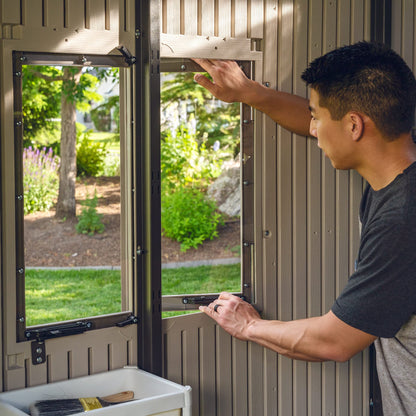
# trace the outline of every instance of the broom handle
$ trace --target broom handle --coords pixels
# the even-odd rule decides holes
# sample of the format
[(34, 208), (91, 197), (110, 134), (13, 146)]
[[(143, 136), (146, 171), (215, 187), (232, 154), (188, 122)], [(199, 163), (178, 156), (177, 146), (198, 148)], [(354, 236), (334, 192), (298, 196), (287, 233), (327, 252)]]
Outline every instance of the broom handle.
[(109, 403), (116, 403), (128, 401), (134, 398), (134, 392), (132, 391), (124, 391), (122, 392), (110, 395), (104, 397), (100, 397), (100, 400), (102, 400)]

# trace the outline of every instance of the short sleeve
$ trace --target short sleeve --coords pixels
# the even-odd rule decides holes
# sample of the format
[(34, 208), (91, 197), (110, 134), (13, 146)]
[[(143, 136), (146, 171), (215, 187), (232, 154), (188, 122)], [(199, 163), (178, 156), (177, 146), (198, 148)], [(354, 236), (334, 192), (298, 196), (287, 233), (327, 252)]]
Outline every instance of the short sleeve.
[(394, 336), (400, 328), (416, 312), (416, 228), (400, 220), (384, 222), (380, 220), (371, 225), (362, 237), (355, 271), (350, 277), (346, 286), (332, 307), (332, 312), (340, 319), (349, 325), (375, 336), (387, 338)]

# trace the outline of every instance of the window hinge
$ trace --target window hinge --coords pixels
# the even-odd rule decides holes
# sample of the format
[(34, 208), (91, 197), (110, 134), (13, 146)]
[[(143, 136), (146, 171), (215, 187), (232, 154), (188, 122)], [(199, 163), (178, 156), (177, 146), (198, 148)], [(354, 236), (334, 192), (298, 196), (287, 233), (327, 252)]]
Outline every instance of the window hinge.
[(126, 63), (130, 66), (136, 63), (136, 57), (134, 57), (126, 47), (122, 45), (118, 45), (117, 49), (123, 56)]
[(92, 322), (88, 321), (79, 321), (75, 322), (67, 323), (40, 328), (30, 329), (25, 330), (25, 339), (30, 340), (36, 339), (38, 342), (42, 342), (47, 339), (55, 338), (77, 334), (82, 333), (93, 328)]

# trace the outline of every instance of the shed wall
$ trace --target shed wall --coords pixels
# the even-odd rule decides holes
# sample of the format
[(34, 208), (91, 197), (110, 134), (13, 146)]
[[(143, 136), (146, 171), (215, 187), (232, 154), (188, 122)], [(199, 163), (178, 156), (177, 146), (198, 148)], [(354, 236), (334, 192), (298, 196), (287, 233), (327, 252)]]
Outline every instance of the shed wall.
[[(47, 358), (45, 364), (32, 365), (30, 342), (16, 343), (16, 276), (15, 227), (14, 128), (12, 51), (27, 51), (84, 54), (112, 54), (121, 43), (134, 53), (134, 0), (21, 0), (0, 0), (0, 33), (1, 149), (1, 257), (1, 291), (2, 359), (0, 363), (2, 374), (0, 385), (1, 390), (11, 390), (109, 370), (129, 365), (137, 365), (137, 327), (133, 325), (120, 329), (108, 328), (81, 335), (45, 341)], [(126, 97), (122, 92), (121, 103), (124, 112)], [(126, 134), (125, 125), (121, 124), (121, 134)]]
[[(354, 172), (336, 172), (312, 139), (293, 135), (278, 126), (268, 117), (256, 113), (257, 133), (255, 148), (256, 179), (255, 224), (256, 282), (257, 304), (266, 318), (288, 320), (316, 316), (328, 311), (352, 270), (359, 237), (358, 209), (363, 187), (362, 179)], [(259, 346), (233, 339), (206, 317), (185, 316), (164, 320), (164, 375), (179, 383), (192, 385), (194, 415), (361, 415), (369, 415), (368, 352), (360, 354), (347, 363), (306, 363), (289, 360)], [(299, 76), (310, 60), (338, 46), (370, 38), (370, 0), (342, 0), (338, 1), (308, 0), (195, 1), (164, 0), (162, 4), (162, 29), (169, 35), (185, 34), (188, 30), (200, 36), (234, 36), (239, 39), (252, 38), (252, 46), (263, 53), (263, 70), (260, 78), (272, 88), (307, 96), (308, 92)], [(193, 16), (189, 25), (189, 13)]]

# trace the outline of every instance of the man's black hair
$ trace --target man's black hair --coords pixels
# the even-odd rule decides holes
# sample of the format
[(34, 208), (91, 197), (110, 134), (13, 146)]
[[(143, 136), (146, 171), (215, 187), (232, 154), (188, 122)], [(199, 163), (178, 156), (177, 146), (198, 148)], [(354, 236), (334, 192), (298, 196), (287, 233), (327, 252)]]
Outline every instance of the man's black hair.
[(416, 81), (412, 72), (403, 59), (394, 51), (382, 44), (362, 41), (355, 44), (338, 48), (314, 60), (302, 74), (302, 79), (309, 85), (318, 92), (320, 100), (319, 105), (328, 109), (334, 120), (339, 120), (349, 111), (355, 111), (363, 113), (370, 117), (386, 139), (392, 140), (404, 133), (409, 133), (414, 123), (416, 99)]

